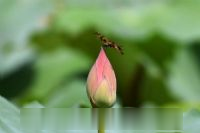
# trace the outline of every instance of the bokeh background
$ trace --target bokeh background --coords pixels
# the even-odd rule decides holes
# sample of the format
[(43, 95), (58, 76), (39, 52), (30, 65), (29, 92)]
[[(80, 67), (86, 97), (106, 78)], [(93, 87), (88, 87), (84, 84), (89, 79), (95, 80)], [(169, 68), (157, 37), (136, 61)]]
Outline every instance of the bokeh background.
[(0, 95), (20, 107), (35, 103), (39, 103), (46, 107), (91, 107), (86, 92), (86, 81), (88, 73), (97, 58), (101, 45), (100, 41), (96, 39), (93, 33), (97, 31), (123, 46), (125, 54), (121, 55), (112, 49), (106, 49), (107, 55), (115, 71), (117, 79), (117, 102), (115, 106), (120, 107), (131, 107), (154, 106), (165, 107), (172, 106), (188, 108), (195, 107), (199, 107), (200, 103), (200, 7), (200, 0), (160, 0), (113, 0), (109, 1), (105, 0), (98, 1), (82, 0), (2, 0), (0, 2)]

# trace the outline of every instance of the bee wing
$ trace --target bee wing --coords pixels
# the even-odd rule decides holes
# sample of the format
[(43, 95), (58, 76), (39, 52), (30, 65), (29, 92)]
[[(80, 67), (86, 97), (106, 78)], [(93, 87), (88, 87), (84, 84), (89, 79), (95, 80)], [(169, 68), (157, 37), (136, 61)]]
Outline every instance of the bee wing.
[(117, 45), (117, 50), (123, 55), (124, 54), (123, 50), (123, 46), (121, 45)]

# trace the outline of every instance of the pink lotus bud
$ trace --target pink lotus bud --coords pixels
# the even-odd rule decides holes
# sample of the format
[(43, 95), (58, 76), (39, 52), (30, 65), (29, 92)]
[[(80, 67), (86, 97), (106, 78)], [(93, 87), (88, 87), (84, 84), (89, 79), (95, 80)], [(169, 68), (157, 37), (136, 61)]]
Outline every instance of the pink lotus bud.
[(116, 79), (115, 74), (111, 65), (107, 57), (103, 48), (101, 48), (101, 50), (97, 59), (95, 63), (89, 73), (87, 81), (87, 93), (93, 107), (110, 107), (115, 103), (116, 97)]

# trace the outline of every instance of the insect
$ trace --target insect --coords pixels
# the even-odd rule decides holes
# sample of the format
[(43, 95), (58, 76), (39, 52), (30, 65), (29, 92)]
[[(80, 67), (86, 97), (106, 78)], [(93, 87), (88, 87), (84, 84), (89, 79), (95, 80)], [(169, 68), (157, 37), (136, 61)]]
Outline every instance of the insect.
[(99, 39), (100, 39), (100, 41), (104, 44), (102, 46), (106, 48), (109, 47), (110, 48), (114, 48), (115, 49), (123, 55), (124, 53), (122, 48), (120, 48), (122, 47), (118, 45), (114, 42), (110, 40), (98, 32), (95, 32), (96, 37)]

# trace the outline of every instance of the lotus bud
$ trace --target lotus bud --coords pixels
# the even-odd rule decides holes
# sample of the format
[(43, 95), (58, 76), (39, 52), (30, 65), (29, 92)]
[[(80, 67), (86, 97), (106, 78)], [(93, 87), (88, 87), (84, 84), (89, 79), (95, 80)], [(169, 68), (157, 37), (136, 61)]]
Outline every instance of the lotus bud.
[(87, 81), (87, 93), (93, 107), (110, 107), (115, 103), (116, 99), (116, 79), (114, 71), (111, 64), (110, 63), (103, 48), (101, 48), (101, 50), (97, 59), (95, 63), (91, 69), (88, 76)]

